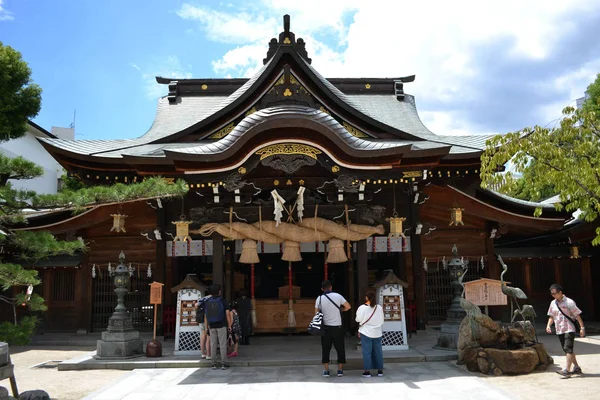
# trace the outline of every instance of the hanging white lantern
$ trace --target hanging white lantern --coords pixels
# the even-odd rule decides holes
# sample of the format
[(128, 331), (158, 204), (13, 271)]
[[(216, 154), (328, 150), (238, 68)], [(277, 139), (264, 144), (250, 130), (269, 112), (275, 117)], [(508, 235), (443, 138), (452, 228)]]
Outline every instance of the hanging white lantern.
[(92, 274), (92, 278), (96, 278), (96, 275), (95, 264), (93, 264), (91, 274)]

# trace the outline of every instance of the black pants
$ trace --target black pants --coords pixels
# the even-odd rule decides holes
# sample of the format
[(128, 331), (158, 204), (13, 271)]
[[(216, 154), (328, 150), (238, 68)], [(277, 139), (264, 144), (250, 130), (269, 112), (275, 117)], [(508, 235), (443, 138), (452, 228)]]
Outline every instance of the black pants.
[(343, 326), (324, 326), (325, 330), (325, 335), (321, 337), (322, 349), (322, 363), (330, 363), (330, 353), (332, 345), (336, 348), (338, 364), (346, 363), (345, 346), (345, 339)]

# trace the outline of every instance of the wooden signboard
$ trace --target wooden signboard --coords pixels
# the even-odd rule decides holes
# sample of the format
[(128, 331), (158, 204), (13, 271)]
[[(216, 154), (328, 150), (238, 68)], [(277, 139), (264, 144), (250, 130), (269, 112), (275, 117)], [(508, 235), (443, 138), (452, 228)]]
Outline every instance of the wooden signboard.
[(150, 304), (154, 305), (154, 316), (153, 323), (154, 327), (153, 332), (153, 340), (156, 340), (157, 305), (162, 304), (162, 290), (164, 283), (154, 282), (148, 285), (152, 288), (150, 288)]
[(498, 280), (494, 280), (485, 278), (480, 279), (464, 283), (465, 289), (465, 298), (469, 301), (478, 306), (507, 305), (507, 296), (502, 293), (501, 288), (502, 283)]
[(148, 285), (150, 285), (151, 286), (150, 291), (150, 304), (155, 304), (153, 305), (162, 304), (162, 289), (164, 285), (164, 284), (158, 282), (154, 282)]

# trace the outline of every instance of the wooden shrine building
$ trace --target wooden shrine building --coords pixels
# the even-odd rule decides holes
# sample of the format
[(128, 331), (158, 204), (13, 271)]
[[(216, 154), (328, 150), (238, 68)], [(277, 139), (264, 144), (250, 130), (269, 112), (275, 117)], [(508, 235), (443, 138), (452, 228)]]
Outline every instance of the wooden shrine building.
[[(406, 294), (419, 328), (443, 320), (451, 298), (450, 280), (441, 266), (456, 243), (460, 255), (470, 260), (469, 277), (499, 279), (501, 271), (494, 255), (498, 239), (531, 237), (561, 230), (569, 216), (547, 208), (541, 218), (532, 217), (535, 205), (519, 202), (479, 188), (480, 159), (487, 136), (446, 136), (433, 133), (423, 124), (417, 112), (415, 97), (404, 91), (416, 76), (389, 78), (323, 78), (313, 66), (304, 42), (290, 31), (289, 15), (284, 17), (284, 31), (269, 43), (263, 67), (251, 79), (183, 79), (157, 78), (157, 82), (168, 86), (168, 95), (160, 99), (152, 128), (135, 140), (80, 140), (40, 139), (47, 150), (73, 175), (91, 185), (119, 182), (132, 183), (157, 174), (169, 180), (184, 179), (191, 189), (184, 199), (143, 202), (96, 207), (76, 216), (62, 214), (30, 221), (30, 229), (47, 229), (62, 237), (84, 238), (90, 249), (75, 263), (31, 266), (40, 269), (43, 284), (37, 289), (49, 303), (44, 329), (102, 331), (114, 307), (113, 285), (106, 272), (109, 262), (114, 266), (121, 250), (135, 269), (127, 301), (137, 329), (152, 328), (152, 309), (148, 304), (149, 281), (165, 282), (164, 309), (158, 316), (167, 334), (169, 313), (176, 304), (170, 289), (194, 272), (204, 284), (221, 283), (227, 298), (234, 299), (242, 289), (255, 291), (257, 318), (256, 332), (286, 330), (288, 291), (296, 305), (297, 332), (305, 331), (324, 277), (357, 308), (365, 289), (392, 270), (409, 285)], [(282, 222), (299, 223), (299, 207), (305, 218), (317, 217), (336, 222), (345, 229), (352, 225), (384, 226), (380, 234), (351, 243), (348, 262), (326, 264), (325, 244), (310, 238), (301, 243), (302, 262), (282, 262), (283, 247), (262, 242), (257, 245), (260, 261), (252, 266), (238, 262), (242, 244), (216, 232), (204, 237), (196, 232), (207, 223), (259, 223), (272, 220), (279, 200)], [(188, 224), (192, 241), (174, 241), (178, 221)], [(406, 218), (393, 221), (406, 238), (388, 238), (391, 217)], [(125, 215), (123, 231), (110, 231), (116, 214)], [(509, 280), (527, 288), (515, 278), (523, 271), (515, 271)], [(302, 194), (302, 207), (298, 206), (299, 190)]]

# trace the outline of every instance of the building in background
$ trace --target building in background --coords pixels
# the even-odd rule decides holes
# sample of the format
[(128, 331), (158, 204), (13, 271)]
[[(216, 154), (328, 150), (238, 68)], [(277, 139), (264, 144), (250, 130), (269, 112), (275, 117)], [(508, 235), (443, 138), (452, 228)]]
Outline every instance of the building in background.
[(20, 138), (0, 143), (0, 152), (6, 156), (12, 158), (21, 156), (28, 160), (33, 162), (43, 168), (44, 172), (43, 176), (34, 179), (26, 180), (12, 180), (11, 183), (14, 189), (26, 189), (33, 190), (41, 194), (49, 194), (56, 193), (60, 186), (60, 179), (64, 172), (63, 168), (44, 148), (36, 138), (69, 139), (74, 139), (74, 128), (62, 128), (52, 127), (51, 133), (29, 120), (27, 133)]

